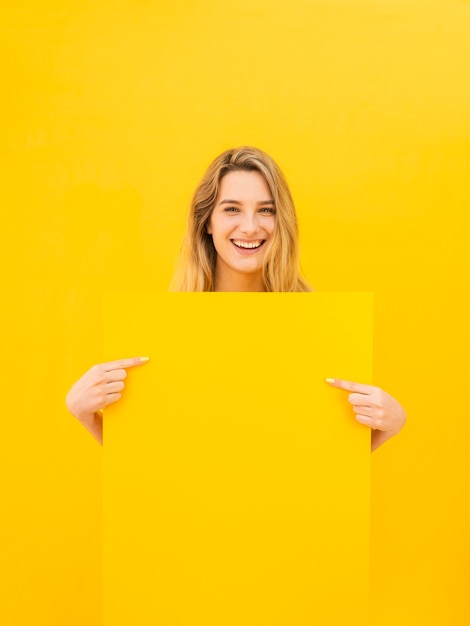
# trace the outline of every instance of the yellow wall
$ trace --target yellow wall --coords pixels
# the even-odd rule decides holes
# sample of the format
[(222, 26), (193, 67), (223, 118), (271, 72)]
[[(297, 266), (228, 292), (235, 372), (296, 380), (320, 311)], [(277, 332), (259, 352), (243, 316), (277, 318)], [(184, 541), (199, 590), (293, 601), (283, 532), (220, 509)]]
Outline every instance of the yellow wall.
[(224, 148), (244, 143), (259, 145), (276, 158), (290, 181), (299, 211), (304, 270), (318, 291), (375, 291), (375, 382), (398, 396), (409, 410), (409, 424), (401, 436), (373, 455), (372, 557), (377, 623), (466, 624), (470, 618), (466, 589), (469, 557), (468, 466), (469, 411), (466, 403), (469, 300), (467, 243), (469, 239), (470, 89), (468, 78), (470, 4), (462, 0), (340, 2), (241, 0), (234, 4), (183, 0), (162, 4), (148, 0), (43, 1), (27, 1), (3, 8), (0, 23), (3, 70), (2, 161), (3, 374), (2, 507), (0, 621), (4, 624), (67, 625), (100, 622), (100, 511), (101, 451), (64, 409), (63, 398), (72, 381), (100, 357), (100, 297), (103, 287), (167, 289), (182, 234), (190, 194), (207, 163)]

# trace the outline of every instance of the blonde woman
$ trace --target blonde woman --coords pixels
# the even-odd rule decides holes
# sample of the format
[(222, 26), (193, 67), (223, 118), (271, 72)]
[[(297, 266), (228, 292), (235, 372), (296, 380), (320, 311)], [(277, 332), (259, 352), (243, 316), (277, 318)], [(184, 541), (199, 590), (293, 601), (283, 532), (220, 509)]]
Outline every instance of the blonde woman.
[[(179, 265), (171, 286), (171, 291), (262, 292), (307, 292), (312, 290), (300, 273), (297, 222), (294, 204), (285, 179), (276, 163), (265, 152), (253, 147), (241, 147), (226, 151), (213, 161), (194, 193), (190, 210), (187, 232), (180, 257)], [(69, 410), (102, 444), (103, 422), (102, 409), (120, 399), (125, 385), (126, 369), (148, 362), (148, 357), (135, 357), (92, 366), (70, 389), (66, 401)], [(372, 451), (400, 431), (406, 420), (405, 411), (397, 400), (384, 391), (374, 386), (335, 379), (327, 379), (328, 384), (349, 391), (349, 399), (357, 420), (372, 429), (371, 446)]]

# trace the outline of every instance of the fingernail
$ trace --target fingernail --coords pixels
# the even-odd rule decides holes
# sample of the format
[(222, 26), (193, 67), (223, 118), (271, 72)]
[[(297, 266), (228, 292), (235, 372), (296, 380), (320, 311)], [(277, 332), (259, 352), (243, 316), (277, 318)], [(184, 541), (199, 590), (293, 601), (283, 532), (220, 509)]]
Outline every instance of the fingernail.
[(325, 379), (327, 383), (335, 383), (335, 379), (333, 378), (327, 378)]
[(148, 357), (140, 357), (139, 360), (142, 363), (147, 362), (151, 359)]

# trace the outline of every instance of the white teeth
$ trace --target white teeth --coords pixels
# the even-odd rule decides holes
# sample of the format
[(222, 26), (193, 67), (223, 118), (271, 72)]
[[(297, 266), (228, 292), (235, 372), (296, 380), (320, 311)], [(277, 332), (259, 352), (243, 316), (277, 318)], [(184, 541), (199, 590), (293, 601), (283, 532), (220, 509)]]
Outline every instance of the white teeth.
[(259, 240), (252, 242), (246, 242), (238, 240), (233, 240), (233, 243), (238, 247), (251, 249), (260, 247), (263, 242), (263, 240)]

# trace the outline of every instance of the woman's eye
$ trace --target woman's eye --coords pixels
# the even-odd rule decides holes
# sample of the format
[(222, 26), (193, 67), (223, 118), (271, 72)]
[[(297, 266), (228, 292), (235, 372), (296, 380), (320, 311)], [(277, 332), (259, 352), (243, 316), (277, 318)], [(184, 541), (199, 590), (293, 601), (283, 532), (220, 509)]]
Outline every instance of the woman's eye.
[(274, 215), (275, 213), (275, 209), (271, 207), (265, 207), (260, 210), (261, 212), (262, 213)]
[(227, 212), (231, 213), (238, 212), (238, 207), (228, 206), (224, 208), (224, 211)]

